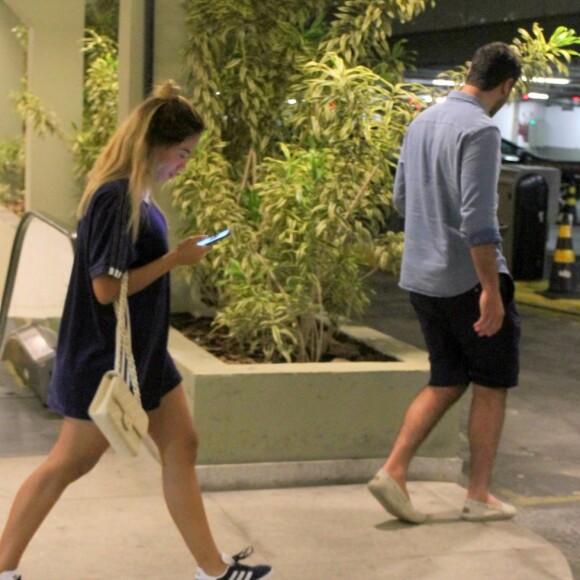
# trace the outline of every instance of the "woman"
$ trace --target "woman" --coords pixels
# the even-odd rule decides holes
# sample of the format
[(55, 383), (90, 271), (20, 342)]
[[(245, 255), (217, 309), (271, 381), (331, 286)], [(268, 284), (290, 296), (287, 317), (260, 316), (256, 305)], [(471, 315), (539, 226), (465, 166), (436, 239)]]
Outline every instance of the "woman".
[(195, 470), (198, 439), (192, 424), (180, 376), (167, 350), (169, 323), (169, 273), (174, 267), (198, 263), (209, 249), (196, 245), (204, 236), (191, 236), (168, 250), (166, 220), (149, 195), (152, 188), (167, 181), (183, 170), (204, 129), (203, 121), (170, 80), (137, 107), (111, 138), (94, 165), (78, 209), (79, 224), (74, 263), (59, 334), (59, 341), (48, 402), (49, 406), (64, 416), (59, 438), (43, 464), (24, 482), (16, 497), (0, 542), (0, 580), (21, 580), (16, 570), (22, 555), (37, 529), (68, 485), (90, 471), (108, 448), (107, 441), (89, 417), (87, 411), (103, 374), (113, 368), (116, 319), (113, 304), (119, 293), (121, 275), (129, 270), (128, 290), (134, 354), (138, 371), (143, 406), (150, 416), (149, 432), (161, 456), (164, 494), (169, 511), (187, 546), (197, 562), (196, 580), (244, 578), (254, 580), (270, 576), (270, 566), (245, 566), (240, 562), (249, 552), (232, 557), (220, 554), (211, 535)]

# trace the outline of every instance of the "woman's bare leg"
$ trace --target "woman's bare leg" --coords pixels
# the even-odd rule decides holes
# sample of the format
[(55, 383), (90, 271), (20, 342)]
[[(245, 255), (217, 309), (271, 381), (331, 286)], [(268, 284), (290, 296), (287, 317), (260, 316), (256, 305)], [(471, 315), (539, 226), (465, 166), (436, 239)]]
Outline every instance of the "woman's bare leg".
[(149, 413), (150, 419), (149, 431), (159, 450), (162, 462), (164, 495), (170, 513), (185, 542), (198, 564), (207, 574), (216, 576), (222, 574), (226, 568), (212, 536), (209, 526), (195, 469), (198, 444), (198, 437), (193, 425), (183, 387), (180, 385), (163, 397), (159, 408)]
[(45, 460), (25, 481), (15, 497), (0, 543), (0, 571), (16, 569), (25, 550), (37, 530), (68, 485), (91, 470), (108, 447), (108, 443), (95, 425), (90, 421), (64, 418), (57, 442)]

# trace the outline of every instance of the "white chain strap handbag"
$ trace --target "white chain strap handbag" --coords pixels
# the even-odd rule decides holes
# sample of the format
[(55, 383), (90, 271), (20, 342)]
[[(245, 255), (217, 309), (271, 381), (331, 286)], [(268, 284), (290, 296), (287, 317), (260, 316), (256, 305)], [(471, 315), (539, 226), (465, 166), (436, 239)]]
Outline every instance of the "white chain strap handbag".
[(147, 415), (142, 407), (136, 367), (132, 351), (130, 321), (127, 296), (128, 280), (127, 271), (121, 279), (121, 288), (119, 297), (115, 304), (115, 311), (117, 316), (115, 362), (114, 369), (105, 373), (89, 408), (89, 415), (105, 436), (114, 450), (119, 454), (133, 457), (138, 454), (141, 444), (147, 436), (149, 420)]

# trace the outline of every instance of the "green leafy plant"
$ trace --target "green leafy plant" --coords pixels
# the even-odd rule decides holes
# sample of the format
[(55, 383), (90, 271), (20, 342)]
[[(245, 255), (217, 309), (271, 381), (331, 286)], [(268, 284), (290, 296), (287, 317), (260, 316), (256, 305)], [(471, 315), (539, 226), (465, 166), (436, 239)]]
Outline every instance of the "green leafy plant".
[[(392, 25), (394, 21), (407, 22), (422, 13), (427, 7), (436, 5), (433, 0), (349, 0), (338, 5), (325, 40), (321, 43), (320, 53), (334, 52), (340, 55), (348, 66), (361, 65), (374, 70), (387, 60), (393, 65), (395, 70), (399, 69), (405, 60), (402, 56), (402, 43), (395, 43), (392, 48), (388, 40), (392, 33)], [(393, 68), (385, 69), (386, 74), (392, 74)]]
[[(22, 136), (11, 139), (0, 141), (0, 203), (18, 214), (22, 214), (24, 210), (24, 193), (25, 169), (24, 138)], [(20, 26), (11, 29), (19, 41), (25, 51), (28, 40), (28, 32), (26, 27)]]
[(86, 59), (84, 89), (84, 99), (83, 122), (82, 127), (73, 126), (73, 133), (68, 139), (72, 151), (76, 161), (76, 174), (79, 179), (83, 179), (91, 168), (100, 151), (116, 128), (118, 113), (118, 95), (119, 91), (118, 72), (118, 55), (116, 42), (108, 37), (97, 33), (93, 30), (87, 29), (83, 43), (83, 50)]
[[(73, 125), (69, 131), (63, 128), (56, 114), (46, 108), (37, 95), (27, 90), (27, 77), (22, 78), (22, 90), (10, 93), (17, 111), (25, 122), (41, 137), (55, 135), (67, 143), (75, 159), (75, 172), (80, 181), (92, 166), (97, 155), (115, 129), (117, 124), (118, 72), (117, 36), (119, 12), (119, 0), (86, 0), (86, 28), (82, 50), (85, 55), (84, 100), (83, 120), (80, 127)], [(22, 212), (24, 195), (24, 169), (25, 163), (23, 138), (0, 143), (0, 202)], [(13, 30), (26, 55), (28, 44), (28, 30), (26, 26), (17, 26)]]
[(518, 29), (520, 37), (515, 39), (512, 46), (519, 52), (522, 63), (522, 76), (516, 89), (521, 93), (527, 92), (529, 84), (534, 77), (544, 77), (558, 74), (565, 77), (569, 72), (568, 66), (573, 58), (580, 55), (576, 50), (571, 49), (571, 47), (580, 45), (580, 38), (573, 29), (568, 29), (562, 26), (556, 28), (556, 29), (547, 41), (544, 35), (543, 30), (536, 22), (532, 29), (532, 35), (524, 29)]
[[(29, 124), (40, 137), (55, 135), (67, 143), (75, 159), (75, 173), (79, 179), (83, 179), (87, 172), (92, 166), (99, 152), (115, 129), (117, 124), (118, 78), (118, 55), (116, 42), (106, 36), (99, 34), (93, 30), (87, 29), (83, 41), (83, 51), (85, 55), (84, 94), (84, 105), (82, 126), (73, 125), (69, 131), (62, 128), (62, 124), (55, 113), (47, 109), (37, 95), (24, 89), (10, 94), (16, 109), (25, 122)], [(22, 84), (26, 87), (26, 78)]]
[[(190, 0), (184, 3), (189, 34), (185, 60), (194, 102), (210, 127), (185, 173), (175, 180), (174, 201), (184, 220), (186, 233), (215, 231), (230, 225), (235, 235), (212, 250), (208, 259), (188, 273), (205, 303), (215, 308), (213, 330), (229, 340), (229, 347), (272, 360), (300, 361), (319, 360), (329, 337), (343, 318), (361, 312), (369, 298), (360, 262), (376, 268), (397, 269), (402, 249), (402, 235), (390, 229), (393, 177), (402, 138), (408, 124), (425, 105), (418, 95), (431, 92), (427, 87), (403, 83), (403, 72), (412, 65), (412, 56), (402, 44), (388, 44), (393, 20), (409, 20), (433, 3), (419, 0), (349, 0), (338, 4), (322, 0), (306, 3), (295, 0), (265, 5), (257, 0)], [(563, 66), (575, 53), (569, 47), (576, 35), (562, 28), (546, 42), (534, 26), (534, 36), (524, 36), (515, 43), (530, 73)]]
[(12, 92), (11, 95), (15, 108), (25, 123), (29, 124), (38, 135), (43, 138), (49, 135), (56, 135), (64, 139), (66, 135), (60, 127), (60, 122), (57, 115), (52, 111), (46, 109), (38, 96), (33, 93), (26, 90), (22, 90), (17, 92)]
[[(212, 231), (228, 224), (234, 231), (233, 239), (212, 251), (209, 263), (193, 270), (204, 300), (217, 308), (213, 328), (229, 337), (230, 347), (261, 355), (267, 360), (319, 360), (340, 318), (361, 312), (368, 301), (368, 292), (358, 266), (362, 258), (384, 268), (396, 268), (402, 247), (401, 233), (388, 232), (393, 172), (404, 129), (415, 114), (416, 94), (402, 82), (402, 66), (391, 83), (368, 67), (347, 65), (363, 54), (366, 58), (381, 46), (392, 17), (379, 7), (397, 7), (400, 3), (378, 0), (366, 18), (374, 23), (366, 35), (353, 34), (358, 15), (345, 5), (337, 14), (343, 25), (333, 26), (331, 2), (291, 2), (265, 10), (260, 2), (189, 2), (186, 15), (190, 28), (190, 43), (186, 60), (193, 84), (193, 99), (209, 122), (209, 132), (185, 174), (175, 181), (175, 201), (188, 225), (185, 231)], [(425, 7), (426, 2), (409, 2), (417, 11)], [(407, 7), (394, 13), (398, 18), (408, 14)], [(352, 4), (366, 11), (368, 2)]]
[(24, 185), (24, 145), (22, 139), (14, 139), (0, 142), (0, 203), (19, 214), (23, 213)]

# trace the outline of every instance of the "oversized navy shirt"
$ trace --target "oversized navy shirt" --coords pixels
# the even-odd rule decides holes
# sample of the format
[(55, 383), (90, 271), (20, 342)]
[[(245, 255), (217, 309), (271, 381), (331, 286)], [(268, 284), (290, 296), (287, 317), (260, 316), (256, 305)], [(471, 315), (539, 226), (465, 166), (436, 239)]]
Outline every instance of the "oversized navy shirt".
[[(79, 222), (74, 261), (61, 323), (56, 356), (47, 404), (57, 412), (73, 418), (88, 419), (88, 408), (104, 373), (113, 369), (114, 361), (116, 318), (113, 305), (102, 305), (95, 298), (91, 280), (105, 273), (120, 279), (124, 271), (142, 266), (162, 256), (168, 251), (166, 222), (160, 210), (153, 204), (143, 201), (141, 205), (139, 236), (135, 244), (128, 229), (129, 205), (126, 179), (105, 184), (94, 195), (86, 213)], [(167, 351), (170, 291), (168, 273), (129, 298), (132, 344), (139, 380), (143, 407), (148, 410), (158, 407), (162, 396), (181, 382), (181, 377)]]
[(500, 150), (500, 134), (478, 98), (463, 92), (452, 91), (445, 102), (434, 106), (421, 113), (411, 124), (405, 136), (396, 175), (393, 202), (405, 217), (405, 240), (400, 283), (401, 288), (421, 294), (438, 297), (451, 297), (466, 292), (479, 282), (469, 249), (475, 245), (496, 244), (496, 261), (498, 272), (508, 272), (500, 246), (501, 239), (497, 217), (497, 185), (501, 163)]

